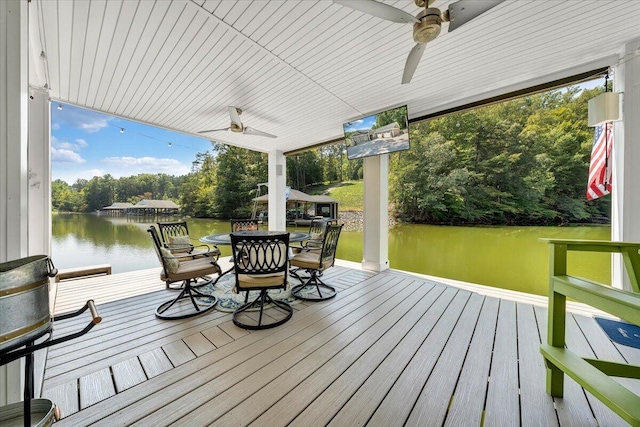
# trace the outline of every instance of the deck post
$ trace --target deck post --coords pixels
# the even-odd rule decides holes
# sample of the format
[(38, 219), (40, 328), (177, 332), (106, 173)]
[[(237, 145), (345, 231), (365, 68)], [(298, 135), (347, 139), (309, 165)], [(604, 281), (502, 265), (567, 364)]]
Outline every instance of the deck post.
[[(612, 192), (611, 241), (640, 242), (640, 223), (637, 219), (637, 213), (640, 209), (640, 188), (637, 184), (640, 180), (640, 170), (637, 166), (640, 162), (640, 123), (637, 119), (640, 115), (640, 47), (640, 38), (623, 45), (618, 65), (614, 69), (614, 90), (623, 94), (622, 121), (614, 122), (614, 130)], [(620, 254), (612, 254), (612, 286), (629, 291), (633, 290), (628, 277), (625, 273), (623, 260)]]
[(285, 196), (286, 192), (286, 158), (281, 150), (269, 151), (268, 158), (268, 224), (269, 230), (286, 230), (286, 200)]
[[(549, 290), (548, 323), (547, 340), (549, 345), (560, 348), (565, 348), (566, 296), (562, 294), (555, 292), (553, 277), (558, 275), (562, 276), (566, 275), (567, 245), (549, 243)], [(564, 373), (557, 367), (546, 360), (546, 390), (549, 395), (556, 397), (563, 397)]]
[(382, 271), (389, 268), (388, 249), (388, 153), (383, 155), (364, 158), (364, 212), (363, 255), (362, 268), (374, 271)]
[[(28, 256), (28, 216), (29, 212), (28, 175), (28, 119), (29, 115), (28, 80), (29, 73), (28, 64), (28, 3), (19, 0), (0, 1), (0, 90), (0, 168), (0, 253), (0, 262)], [(22, 400), (22, 361), (18, 360), (0, 367), (0, 406)]]

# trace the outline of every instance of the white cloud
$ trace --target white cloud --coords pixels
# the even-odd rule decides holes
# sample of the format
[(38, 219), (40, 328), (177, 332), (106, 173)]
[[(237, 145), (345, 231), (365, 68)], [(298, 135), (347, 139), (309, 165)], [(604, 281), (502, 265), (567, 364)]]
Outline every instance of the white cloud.
[(55, 149), (65, 150), (72, 151), (77, 151), (88, 146), (88, 143), (83, 139), (76, 139), (74, 143), (66, 141), (60, 140), (52, 135), (51, 137), (52, 147)]
[(100, 169), (75, 170), (71, 170), (62, 168), (54, 168), (52, 171), (52, 180), (60, 179), (66, 182), (71, 185), (79, 179), (84, 179), (89, 180), (95, 176), (103, 176), (106, 172)]
[(190, 171), (190, 166), (185, 165), (176, 159), (165, 158), (143, 157), (138, 158), (132, 157), (109, 157), (102, 160), (103, 163), (109, 166), (109, 173), (115, 177), (134, 175), (144, 173), (163, 173), (176, 176), (188, 174)]
[(59, 148), (51, 147), (51, 156), (52, 162), (61, 163), (69, 163), (80, 164), (86, 161), (77, 153), (69, 149), (63, 148)]
[(108, 126), (107, 120), (101, 119), (96, 119), (96, 120), (89, 122), (79, 124), (79, 128), (89, 133), (94, 133), (107, 126)]
[(66, 106), (63, 110), (52, 109), (52, 129), (59, 129), (61, 126), (68, 125), (78, 129), (81, 129), (88, 133), (93, 133), (97, 132), (101, 129), (107, 127), (109, 122), (112, 118), (101, 113), (72, 106)]

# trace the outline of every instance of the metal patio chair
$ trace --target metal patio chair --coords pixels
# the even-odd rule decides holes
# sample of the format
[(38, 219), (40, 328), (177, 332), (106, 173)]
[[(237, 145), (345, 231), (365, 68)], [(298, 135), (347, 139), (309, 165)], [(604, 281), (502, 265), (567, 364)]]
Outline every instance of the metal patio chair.
[[(314, 249), (304, 249), (293, 257), (290, 261), (292, 269), (289, 272), (303, 283), (292, 288), (291, 292), (293, 296), (300, 299), (312, 301), (317, 301), (329, 299), (335, 296), (337, 292), (335, 288), (323, 282), (320, 277), (324, 271), (334, 265), (336, 252), (339, 238), (343, 225), (328, 225), (325, 229), (320, 250)], [(302, 270), (306, 271), (309, 275), (308, 279), (300, 276)], [(308, 286), (315, 287), (315, 292), (309, 292)]]
[[(239, 292), (259, 291), (259, 295), (251, 301), (246, 302), (233, 312), (233, 323), (242, 328), (252, 330), (272, 328), (284, 323), (292, 317), (293, 309), (287, 301), (272, 299), (268, 292), (272, 289), (287, 289), (289, 233), (266, 232), (262, 234), (251, 235), (231, 233), (231, 239), (236, 281), (235, 290)], [(259, 309), (257, 315), (246, 314), (249, 309)], [(272, 304), (267, 309), (266, 304)]]
[[(213, 274), (221, 274), (221, 269), (217, 262), (218, 256), (208, 256), (204, 254), (173, 254), (167, 249), (162, 246), (159, 236), (153, 225), (147, 230), (151, 236), (155, 250), (162, 267), (160, 277), (166, 284), (168, 289), (170, 283), (179, 282), (183, 283), (180, 294), (175, 298), (161, 304), (156, 310), (155, 315), (162, 319), (182, 319), (204, 313), (214, 308), (217, 300), (214, 296), (206, 294), (197, 289), (209, 284), (213, 281), (206, 276)], [(192, 305), (179, 303), (184, 299), (189, 299)], [(198, 283), (199, 278), (207, 279)], [(173, 312), (166, 313), (173, 307)], [(200, 297), (201, 301), (195, 300)], [(202, 301), (204, 297), (207, 301)]]

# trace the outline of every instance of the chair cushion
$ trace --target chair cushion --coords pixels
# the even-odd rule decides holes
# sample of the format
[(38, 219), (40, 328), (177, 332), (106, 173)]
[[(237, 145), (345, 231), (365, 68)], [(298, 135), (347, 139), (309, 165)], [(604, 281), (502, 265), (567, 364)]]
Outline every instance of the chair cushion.
[(314, 269), (320, 269), (320, 253), (313, 251), (304, 251), (295, 255), (290, 261), (291, 265), (296, 267)]
[(284, 273), (273, 273), (275, 274), (263, 275), (254, 275), (242, 274), (238, 275), (238, 283), (239, 281), (238, 290), (247, 289), (252, 289), (265, 287), (269, 287), (280, 286), (284, 287)]
[(180, 262), (168, 249), (164, 248), (160, 248), (165, 265), (169, 273), (176, 273), (180, 266)]
[[(193, 259), (187, 259), (179, 262), (179, 266), (177, 270), (173, 272), (169, 272), (169, 279), (175, 281), (184, 280), (206, 275), (219, 273), (219, 266), (212, 258), (206, 257), (200, 257)], [(162, 280), (167, 280), (163, 272), (161, 275)]]
[(310, 239), (307, 241), (305, 246), (309, 248), (320, 248), (322, 247), (323, 239), (323, 233), (320, 232), (316, 233), (312, 232), (310, 235)]
[(179, 253), (186, 252), (190, 251), (193, 247), (189, 236), (168, 236), (167, 238), (168, 242), (168, 246), (171, 251)]

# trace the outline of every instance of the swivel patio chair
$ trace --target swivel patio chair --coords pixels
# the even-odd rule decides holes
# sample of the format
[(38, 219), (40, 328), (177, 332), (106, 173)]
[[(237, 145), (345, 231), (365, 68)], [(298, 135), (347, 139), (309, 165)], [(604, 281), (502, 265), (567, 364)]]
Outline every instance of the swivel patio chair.
[(158, 230), (163, 246), (175, 254), (179, 254), (186, 253), (191, 254), (195, 252), (211, 252), (211, 249), (208, 245), (202, 244), (195, 245), (191, 243), (191, 239), (186, 221), (179, 221), (177, 222), (157, 222)]
[[(338, 241), (343, 225), (328, 225), (325, 229), (320, 250), (310, 248), (304, 249), (293, 257), (290, 261), (292, 268), (290, 273), (303, 283), (293, 287), (291, 291), (292, 295), (299, 299), (313, 301), (317, 301), (329, 299), (335, 296), (337, 292), (335, 288), (323, 282), (320, 277), (324, 271), (334, 265)], [(306, 280), (299, 273), (304, 270), (310, 275)]]
[(257, 231), (259, 227), (259, 223), (257, 219), (230, 219), (231, 228), (231, 232), (246, 231)]
[(305, 250), (313, 250), (320, 251), (321, 248), (326, 227), (337, 223), (338, 222), (335, 220), (317, 219), (311, 221), (308, 232), (310, 236), (310, 238), (302, 243), (300, 246), (296, 246), (292, 247), (294, 253), (299, 253)]
[[(214, 245), (212, 249), (209, 245), (203, 244), (195, 245), (191, 243), (192, 239), (189, 235), (188, 227), (186, 221), (179, 221), (175, 222), (157, 222), (159, 235), (162, 243), (162, 247), (167, 249), (176, 256), (188, 254), (188, 255), (213, 257), (217, 260), (220, 254), (219, 249)], [(184, 284), (177, 286), (167, 286), (168, 289), (179, 290), (183, 288)], [(203, 277), (204, 280), (208, 279)]]
[[(232, 233), (231, 239), (236, 281), (235, 290), (238, 292), (259, 291), (259, 295), (251, 301), (246, 302), (234, 311), (232, 318), (234, 324), (244, 329), (255, 330), (275, 327), (284, 323), (292, 317), (293, 309), (287, 301), (272, 299), (268, 291), (274, 289), (286, 290), (288, 275), (288, 259), (289, 233), (264, 232), (264, 234), (252, 236), (240, 235)], [(246, 313), (251, 309), (259, 309), (258, 315)], [(271, 307), (265, 306), (272, 303)]]
[[(159, 236), (153, 225), (147, 230), (151, 236), (155, 250), (162, 267), (160, 278), (168, 285), (177, 282), (182, 282), (183, 286), (179, 295), (175, 298), (161, 304), (156, 310), (155, 315), (162, 319), (181, 319), (198, 315), (213, 309), (218, 300), (214, 296), (203, 293), (197, 289), (212, 282), (206, 275), (221, 274), (221, 269), (217, 263), (218, 255), (210, 256), (206, 254), (173, 254), (161, 244)], [(198, 283), (198, 279), (206, 277), (206, 281)], [(192, 304), (180, 302), (184, 299), (188, 299)], [(196, 298), (205, 299), (197, 302)], [(166, 313), (173, 307), (173, 311)]]

